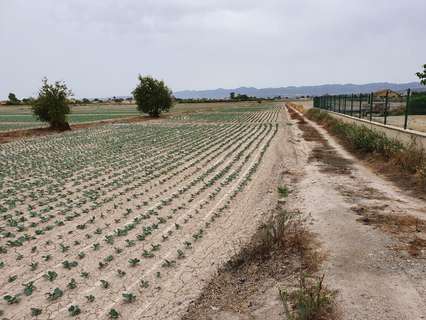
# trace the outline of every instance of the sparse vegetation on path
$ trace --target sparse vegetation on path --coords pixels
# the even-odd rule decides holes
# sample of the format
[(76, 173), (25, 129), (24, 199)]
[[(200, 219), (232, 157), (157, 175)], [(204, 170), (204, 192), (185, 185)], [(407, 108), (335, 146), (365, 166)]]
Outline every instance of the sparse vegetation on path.
[[(393, 175), (396, 171), (404, 174), (410, 180), (415, 180), (418, 186), (426, 190), (426, 151), (419, 148), (414, 142), (407, 146), (396, 140), (387, 138), (385, 134), (377, 132), (362, 125), (351, 124), (335, 119), (326, 112), (316, 109), (311, 109), (306, 111), (306, 116), (310, 119), (322, 125), (347, 146), (357, 152), (361, 155), (375, 157), (375, 161), (381, 168), (385, 172)], [(394, 178), (399, 179), (401, 175), (397, 176)]]

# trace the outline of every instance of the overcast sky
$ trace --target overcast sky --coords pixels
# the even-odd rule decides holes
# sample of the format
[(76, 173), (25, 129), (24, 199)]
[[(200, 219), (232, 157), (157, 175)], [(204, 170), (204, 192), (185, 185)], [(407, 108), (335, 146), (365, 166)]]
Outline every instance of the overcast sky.
[(97, 97), (129, 95), (136, 83), (138, 73), (151, 75), (163, 79), (175, 91), (185, 89), (213, 89), (218, 87), (231, 88), (242, 86), (269, 87), (333, 83), (360, 83), (381, 81), (398, 82), (416, 81), (415, 73), (426, 61), (426, 0), (214, 0), (16, 0), (0, 0), (0, 99), (5, 99), (11, 90), (20, 98), (35, 95), (44, 75), (51, 80), (65, 80), (77, 97)]

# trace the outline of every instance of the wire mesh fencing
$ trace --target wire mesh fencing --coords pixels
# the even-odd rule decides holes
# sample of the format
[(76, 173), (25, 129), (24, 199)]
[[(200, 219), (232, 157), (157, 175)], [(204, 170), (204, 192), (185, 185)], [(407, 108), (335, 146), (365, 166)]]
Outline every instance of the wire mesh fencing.
[(331, 111), (370, 121), (392, 126), (419, 131), (426, 132), (426, 93), (422, 92), (413, 92), (409, 89), (401, 93), (385, 90), (373, 93), (365, 94), (335, 95), (327, 95), (315, 97), (313, 103), (314, 107)]

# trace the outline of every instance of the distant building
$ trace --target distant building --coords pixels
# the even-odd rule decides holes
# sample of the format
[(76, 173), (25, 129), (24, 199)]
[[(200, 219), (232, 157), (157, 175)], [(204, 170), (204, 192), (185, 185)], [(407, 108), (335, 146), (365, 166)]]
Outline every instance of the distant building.
[(0, 105), (7, 105), (8, 103), (8, 101), (4, 100), (6, 101), (0, 101)]
[(389, 98), (397, 98), (401, 96), (399, 93), (391, 90), (387, 90), (386, 89), (375, 92), (374, 95), (376, 97), (385, 98), (387, 93), (388, 92), (389, 92), (388, 95)]

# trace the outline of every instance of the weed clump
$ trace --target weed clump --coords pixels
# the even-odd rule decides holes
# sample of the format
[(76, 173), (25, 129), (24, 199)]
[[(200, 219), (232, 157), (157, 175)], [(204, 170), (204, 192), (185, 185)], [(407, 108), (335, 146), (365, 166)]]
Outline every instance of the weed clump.
[(333, 312), (334, 299), (336, 292), (331, 291), (323, 286), (324, 275), (318, 278), (301, 275), (298, 288), (290, 293), (286, 290), (278, 290), (286, 313), (287, 319), (292, 320), (304, 320), (329, 319)]

